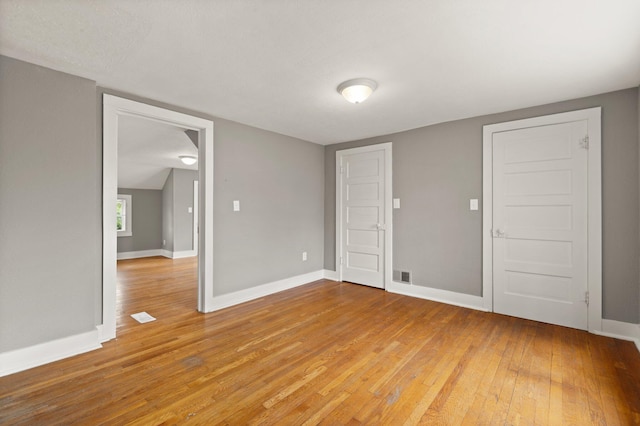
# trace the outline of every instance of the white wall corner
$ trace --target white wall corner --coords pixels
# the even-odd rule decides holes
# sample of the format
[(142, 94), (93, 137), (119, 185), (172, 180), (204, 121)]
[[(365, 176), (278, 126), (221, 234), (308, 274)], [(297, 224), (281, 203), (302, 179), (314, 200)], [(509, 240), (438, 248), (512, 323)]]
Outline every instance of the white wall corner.
[(392, 281), (386, 288), (388, 292), (424, 299), (471, 309), (488, 312), (484, 305), (482, 297), (427, 287), (413, 285)]
[(211, 308), (206, 312), (212, 312), (253, 300), (296, 287), (319, 280), (324, 279), (324, 270), (316, 271), (264, 284), (246, 289), (218, 296), (213, 297)]
[(595, 330), (591, 332), (595, 334), (634, 342), (639, 352), (640, 352), (640, 324), (629, 323), (606, 319), (602, 319), (602, 331)]
[(73, 356), (101, 348), (99, 332), (97, 329), (92, 331), (55, 340), (16, 350), (0, 353), (0, 377), (15, 373)]
[(338, 272), (324, 269), (323, 271), (323, 275), (324, 279), (326, 279), (334, 281), (338, 281)]

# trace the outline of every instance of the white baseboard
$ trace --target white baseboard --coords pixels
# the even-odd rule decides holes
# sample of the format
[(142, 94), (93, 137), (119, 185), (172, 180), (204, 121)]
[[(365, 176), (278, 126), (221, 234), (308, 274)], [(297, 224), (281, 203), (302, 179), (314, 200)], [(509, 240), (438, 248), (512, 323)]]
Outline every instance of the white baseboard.
[(152, 250), (147, 250), (127, 252), (121, 252), (117, 253), (117, 260), (132, 259), (148, 257), (159, 256), (166, 257), (172, 259), (184, 258), (197, 256), (197, 252), (194, 250), (181, 251), (173, 252), (168, 250), (160, 249), (156, 249)]
[(146, 250), (126, 252), (121, 252), (117, 253), (117, 260), (132, 259), (157, 256), (164, 256), (164, 250), (160, 249), (155, 249), (151, 250)]
[(640, 324), (635, 324), (629, 323), (606, 319), (602, 319), (602, 331), (592, 331), (595, 334), (611, 337), (623, 340), (633, 341), (640, 352)]
[(242, 303), (257, 299), (272, 294), (316, 281), (324, 278), (324, 271), (320, 270), (309, 273), (292, 277), (285, 279), (272, 282), (219, 296), (214, 297), (212, 308), (207, 312), (212, 312)]
[(393, 281), (386, 287), (386, 291), (393, 293), (430, 300), (457, 306), (483, 311), (487, 311), (483, 304), (483, 297), (477, 296), (438, 289), (401, 283)]
[(326, 279), (334, 281), (338, 281), (338, 275), (337, 271), (333, 271), (324, 269), (323, 272), (324, 279)]
[(183, 251), (169, 252), (171, 256), (165, 256), (174, 259), (185, 258), (189, 257), (193, 257), (197, 256), (197, 255), (196, 251), (192, 250), (185, 250), (187, 251)]
[(104, 343), (105, 342), (116, 338), (115, 330), (115, 326), (110, 332), (107, 333), (106, 329), (104, 325), (105, 324), (101, 324), (97, 326), (96, 327), (98, 334), (98, 338), (100, 343)]
[(76, 355), (98, 349), (102, 347), (99, 341), (99, 334), (98, 330), (88, 332), (71, 336), (40, 344), (21, 349), (0, 353), (0, 377), (15, 373), (59, 360)]

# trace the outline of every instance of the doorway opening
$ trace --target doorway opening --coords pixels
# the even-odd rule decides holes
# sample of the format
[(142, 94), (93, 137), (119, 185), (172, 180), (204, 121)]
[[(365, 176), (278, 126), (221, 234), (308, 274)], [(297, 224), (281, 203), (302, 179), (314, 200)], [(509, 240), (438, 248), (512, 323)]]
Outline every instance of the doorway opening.
[(197, 269), (198, 283), (198, 300), (197, 307), (200, 312), (207, 312), (211, 310), (213, 295), (213, 127), (212, 121), (135, 101), (105, 94), (103, 98), (103, 260), (102, 323), (98, 328), (101, 342), (116, 338), (116, 302), (117, 240), (116, 229), (117, 217), (116, 210), (118, 187), (118, 139), (120, 123), (124, 117), (136, 117), (197, 132), (199, 168), (198, 173), (198, 222), (199, 234), (197, 251), (199, 258)]

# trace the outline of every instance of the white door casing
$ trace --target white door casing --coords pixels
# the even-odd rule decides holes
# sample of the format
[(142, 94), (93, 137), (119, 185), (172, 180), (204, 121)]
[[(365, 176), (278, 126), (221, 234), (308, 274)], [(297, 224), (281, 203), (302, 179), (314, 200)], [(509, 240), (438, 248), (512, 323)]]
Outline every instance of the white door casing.
[(336, 265), (339, 280), (357, 283), (384, 289), (391, 281), (392, 271), (391, 265), (392, 249), (392, 195), (391, 191), (392, 143), (385, 143), (376, 145), (336, 151)]
[(483, 140), (483, 299), (485, 308), (500, 313), (593, 331), (600, 330), (602, 321), (601, 222), (600, 107), (584, 110), (485, 126)]
[(196, 179), (193, 183), (193, 203), (192, 226), (193, 226), (192, 249), (195, 255), (198, 255), (199, 239), (199, 183)]
[(493, 300), (495, 312), (535, 320), (581, 329), (587, 329), (587, 213), (586, 209), (587, 191), (587, 151), (580, 142), (588, 133), (586, 120), (493, 133), (493, 257), (494, 263)]
[(111, 95), (103, 94), (103, 224), (102, 323), (98, 328), (101, 341), (105, 341), (116, 337), (116, 241), (115, 222), (117, 190), (117, 161), (118, 117), (123, 116), (132, 116), (147, 119), (198, 131), (199, 137), (198, 149), (199, 169), (199, 224), (200, 234), (198, 251), (199, 255), (198, 270), (198, 310), (202, 312), (212, 311), (213, 301), (213, 169), (213, 125), (212, 121)]

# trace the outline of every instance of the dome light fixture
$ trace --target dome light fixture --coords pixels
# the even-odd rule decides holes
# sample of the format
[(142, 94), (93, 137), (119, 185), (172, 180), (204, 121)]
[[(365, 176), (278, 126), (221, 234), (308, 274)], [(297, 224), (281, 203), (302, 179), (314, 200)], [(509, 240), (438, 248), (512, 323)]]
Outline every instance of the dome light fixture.
[(179, 158), (185, 165), (192, 165), (196, 163), (197, 162), (197, 158), (196, 156), (188, 155), (180, 155)]
[(346, 81), (342, 83), (337, 87), (337, 91), (348, 101), (355, 104), (361, 103), (369, 97), (377, 87), (377, 84), (374, 80), (366, 78), (359, 78)]

